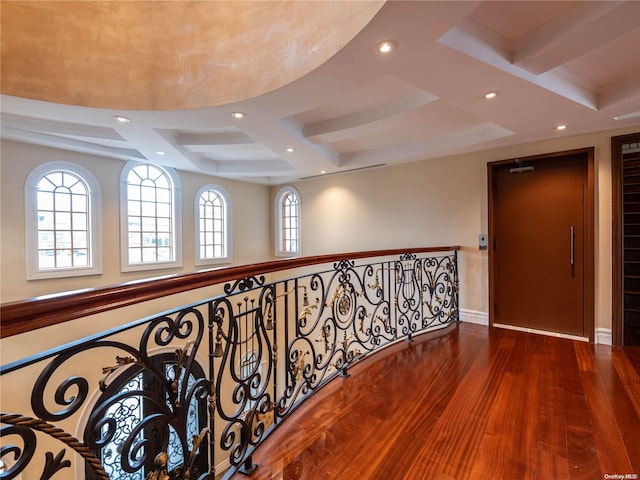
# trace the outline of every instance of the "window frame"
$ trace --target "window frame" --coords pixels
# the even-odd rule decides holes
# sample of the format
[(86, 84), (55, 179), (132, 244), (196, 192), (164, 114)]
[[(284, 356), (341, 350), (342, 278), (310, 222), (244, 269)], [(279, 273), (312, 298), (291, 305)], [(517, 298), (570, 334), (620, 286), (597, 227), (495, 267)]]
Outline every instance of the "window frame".
[[(101, 227), (101, 192), (99, 184), (91, 172), (75, 163), (63, 161), (52, 161), (39, 165), (30, 172), (25, 182), (25, 224), (26, 236), (25, 240), (26, 280), (48, 279), (98, 275), (102, 274)], [(41, 269), (39, 265), (38, 244), (38, 215), (37, 184), (46, 176), (52, 173), (61, 171), (72, 174), (80, 178), (88, 188), (88, 217), (87, 232), (89, 237), (87, 244), (89, 261), (87, 266), (75, 266)]]
[[(122, 167), (120, 178), (120, 216), (121, 272), (131, 272), (178, 268), (182, 267), (182, 224), (181, 187), (179, 176), (173, 168), (137, 161), (129, 161)], [(128, 196), (128, 175), (137, 166), (148, 166), (159, 170), (165, 174), (171, 185), (170, 193), (171, 197), (171, 208), (173, 251), (173, 259), (168, 261), (160, 261), (132, 263), (129, 260), (129, 255)]]
[[(232, 262), (233, 255), (232, 242), (232, 213), (230, 197), (224, 188), (215, 184), (208, 184), (201, 187), (196, 194), (194, 202), (195, 238), (195, 266), (222, 264), (227, 264)], [(200, 221), (200, 199), (203, 194), (210, 191), (214, 191), (222, 200), (223, 206), (223, 243), (224, 255), (220, 257), (208, 258), (201, 257), (201, 247), (200, 236), (201, 232)]]
[[(276, 235), (276, 243), (275, 254), (279, 257), (294, 257), (302, 255), (302, 203), (301, 196), (297, 189), (291, 186), (285, 186), (278, 191), (275, 200), (275, 213), (276, 223), (275, 227)], [(291, 194), (296, 195), (298, 202), (298, 220), (296, 228), (298, 238), (296, 250), (284, 250), (285, 233), (285, 229), (283, 209), (283, 203), (286, 197)]]

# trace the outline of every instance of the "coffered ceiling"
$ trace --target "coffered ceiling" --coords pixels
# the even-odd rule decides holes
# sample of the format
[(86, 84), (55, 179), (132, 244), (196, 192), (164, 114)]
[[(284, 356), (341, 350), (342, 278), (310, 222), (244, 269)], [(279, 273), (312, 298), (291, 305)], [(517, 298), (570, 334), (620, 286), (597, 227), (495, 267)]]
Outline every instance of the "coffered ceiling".
[[(9, 139), (114, 158), (147, 161), (190, 171), (268, 184), (279, 184), (303, 178), (402, 163), (600, 130), (640, 124), (640, 2), (634, 1), (510, 1), (281, 2), (133, 2), (139, 10), (121, 10), (123, 2), (14, 2), (2, 0), (2, 136)], [(170, 23), (146, 11), (152, 28), (178, 29), (180, 41), (165, 51), (145, 41), (142, 49), (134, 36), (117, 37), (118, 26), (106, 24), (116, 13), (141, 24), (143, 10), (151, 4), (171, 4)], [(105, 15), (89, 26), (73, 26), (74, 21), (89, 21), (86, 15), (55, 17), (75, 3), (97, 8)], [(93, 50), (81, 49), (85, 62), (59, 54), (55, 62), (36, 62), (32, 60), (67, 51), (73, 56), (69, 41), (79, 42), (91, 30)], [(207, 26), (220, 29), (223, 24), (243, 40), (238, 51), (228, 41), (221, 54)], [(109, 38), (117, 38), (118, 49), (138, 49), (144, 60), (121, 61), (105, 50)], [(254, 9), (258, 23), (271, 25), (264, 33), (249, 35), (247, 12), (237, 18), (231, 6)], [(217, 71), (234, 62), (234, 55), (243, 57), (242, 82)], [(390, 39), (396, 49), (385, 55), (375, 52), (377, 43)], [(47, 86), (51, 75), (73, 78)], [(129, 123), (116, 122), (115, 115), (127, 116)], [(482, 97), (490, 90), (498, 94), (493, 100)], [(232, 112), (244, 112), (244, 118), (234, 118)], [(19, 33), (7, 25), (23, 25)], [(135, 27), (139, 36), (145, 35), (142, 26)], [(313, 5), (314, 10), (302, 10), (304, 4)], [(52, 23), (45, 29), (38, 22)]]

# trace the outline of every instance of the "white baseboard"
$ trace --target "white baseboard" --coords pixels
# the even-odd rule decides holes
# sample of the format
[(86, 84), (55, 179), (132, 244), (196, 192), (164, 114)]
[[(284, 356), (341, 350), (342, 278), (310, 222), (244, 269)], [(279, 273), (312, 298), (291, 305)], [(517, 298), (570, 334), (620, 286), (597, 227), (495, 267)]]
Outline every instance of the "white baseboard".
[(464, 309), (459, 309), (460, 321), (470, 323), (478, 324), (488, 326), (488, 313), (479, 311)]
[(612, 346), (612, 330), (608, 328), (596, 328), (595, 333), (595, 343), (600, 344)]
[(216, 477), (217, 478), (218, 478), (226, 472), (231, 466), (230, 462), (228, 458), (226, 458), (226, 459), (215, 467)]
[(586, 342), (590, 342), (588, 337), (584, 337), (554, 332), (515, 326), (511, 325), (502, 324), (494, 323), (493, 327), (524, 332), (555, 337)]
[[(488, 326), (488, 315), (486, 312), (464, 309), (459, 309), (460, 321), (470, 323)], [(493, 326), (500, 328), (504, 328), (543, 334), (550, 335), (558, 337), (584, 341), (588, 341), (588, 339), (581, 337), (560, 334), (516, 327), (512, 327), (507, 325), (496, 324)], [(608, 328), (597, 328), (595, 332), (595, 342), (599, 344), (612, 345), (612, 331)], [(228, 470), (231, 466), (228, 458), (216, 466), (217, 475), (220, 475)]]
[[(488, 313), (479, 311), (464, 309), (459, 310), (460, 321), (470, 323), (488, 326)], [(583, 341), (589, 341), (584, 337), (574, 336), (542, 331), (499, 324), (494, 324), (495, 327), (502, 328), (511, 329), (546, 335)], [(610, 328), (596, 328), (595, 333), (594, 340), (596, 344), (608, 345), (612, 345), (612, 332)]]

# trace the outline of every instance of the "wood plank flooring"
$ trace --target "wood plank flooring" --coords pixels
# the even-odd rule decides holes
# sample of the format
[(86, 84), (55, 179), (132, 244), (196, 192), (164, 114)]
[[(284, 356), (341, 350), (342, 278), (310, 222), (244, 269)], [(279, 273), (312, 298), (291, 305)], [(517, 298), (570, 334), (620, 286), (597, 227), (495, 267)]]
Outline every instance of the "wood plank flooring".
[[(392, 480), (535, 479), (548, 480), (640, 479), (640, 347), (611, 347), (463, 323), (439, 337), (423, 336), (394, 346), (352, 367), (351, 377), (334, 379), (285, 420), (254, 453), (253, 461), (259, 465), (251, 480)], [(248, 479), (239, 473), (231, 479)]]

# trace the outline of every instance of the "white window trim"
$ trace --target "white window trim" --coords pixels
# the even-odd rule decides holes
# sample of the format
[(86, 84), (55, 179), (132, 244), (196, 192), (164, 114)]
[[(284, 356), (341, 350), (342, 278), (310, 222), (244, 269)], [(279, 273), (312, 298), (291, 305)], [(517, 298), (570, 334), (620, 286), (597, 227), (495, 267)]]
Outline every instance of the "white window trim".
[[(26, 280), (32, 280), (97, 275), (102, 274), (101, 229), (101, 194), (99, 185), (95, 178), (88, 170), (71, 162), (59, 161), (52, 161), (41, 165), (32, 170), (25, 181), (25, 216), (26, 238), (25, 244), (26, 248), (25, 256), (26, 260)], [(81, 177), (87, 184), (90, 190), (89, 231), (89, 247), (91, 251), (91, 265), (86, 267), (75, 267), (39, 270), (38, 265), (37, 251), (38, 247), (37, 191), (36, 187), (41, 178), (50, 172), (61, 170), (71, 172)]]
[[(205, 265), (226, 264), (231, 263), (233, 258), (232, 239), (232, 211), (230, 197), (226, 190), (220, 186), (215, 184), (208, 184), (199, 189), (195, 196), (194, 205), (195, 235), (195, 265), (200, 266)], [(201, 195), (205, 192), (212, 190), (216, 192), (222, 197), (224, 204), (225, 223), (224, 228), (225, 256), (211, 259), (207, 258), (201, 258), (200, 253), (200, 219), (199, 202)]]
[(174, 237), (174, 261), (129, 264), (128, 225), (128, 217), (127, 178), (131, 169), (145, 163), (134, 161), (128, 161), (122, 168), (120, 176), (120, 218), (121, 272), (128, 272), (154, 270), (182, 267), (182, 219), (181, 186), (179, 177), (173, 168), (161, 166), (153, 164), (154, 167), (159, 169), (166, 173), (169, 177), (173, 187), (172, 192), (172, 203), (173, 211), (172, 213)]
[[(291, 186), (285, 186), (278, 191), (275, 200), (275, 243), (275, 255), (279, 257), (296, 257), (302, 255), (302, 201), (301, 196), (297, 189)], [(298, 241), (298, 249), (295, 251), (285, 251), (282, 249), (283, 239), (283, 227), (282, 204), (283, 197), (289, 193), (294, 193), (298, 199), (299, 204)]]

